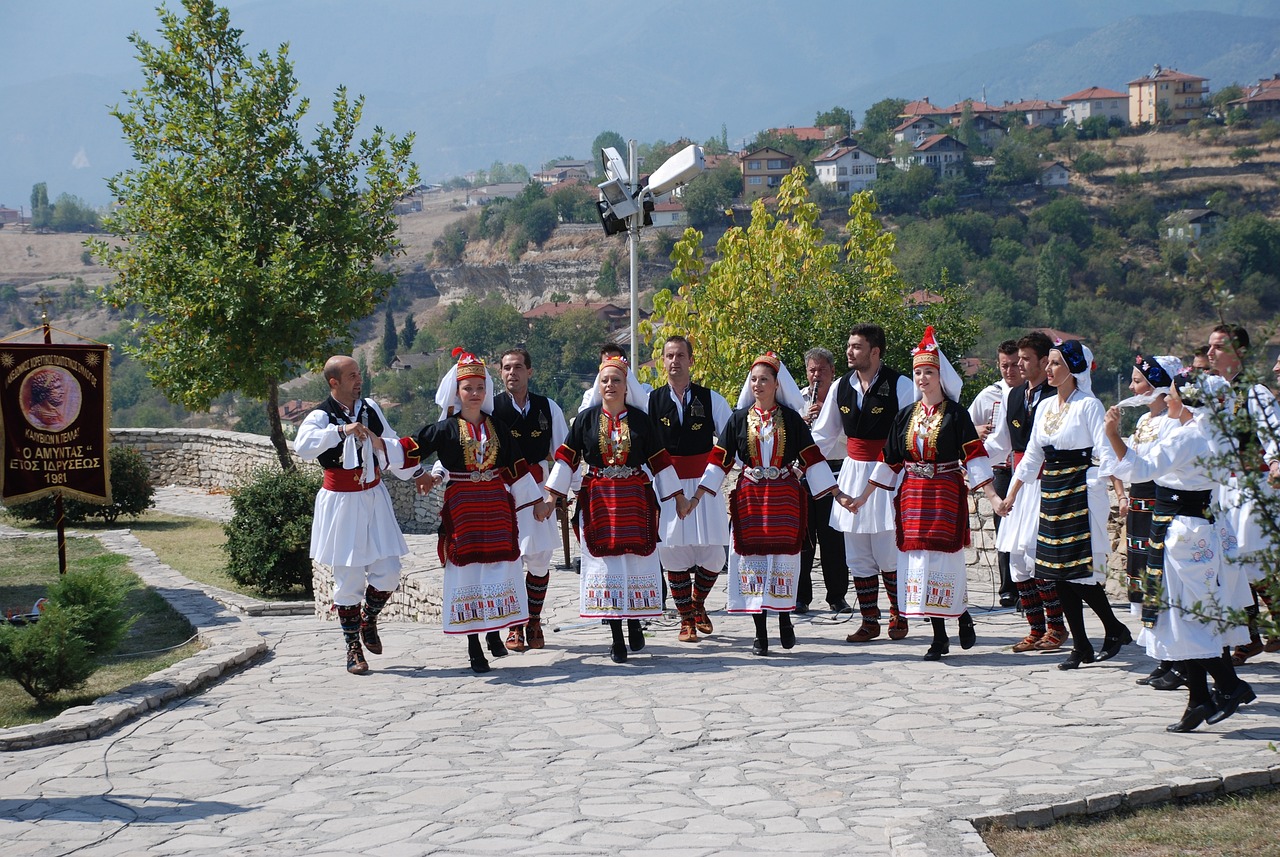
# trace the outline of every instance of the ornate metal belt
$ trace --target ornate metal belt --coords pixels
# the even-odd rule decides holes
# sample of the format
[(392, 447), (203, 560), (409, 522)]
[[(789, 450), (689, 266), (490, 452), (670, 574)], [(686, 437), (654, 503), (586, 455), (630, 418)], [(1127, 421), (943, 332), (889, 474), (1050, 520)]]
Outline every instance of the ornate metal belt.
[(450, 481), (488, 482), (500, 478), (499, 474), (495, 471), (491, 470), (480, 470), (476, 471), (456, 472), (449, 472)]
[(784, 467), (781, 468), (773, 466), (761, 466), (744, 468), (744, 475), (753, 481), (774, 480), (788, 478), (794, 475), (790, 468)]
[(941, 463), (925, 462), (906, 462), (905, 467), (911, 475), (921, 478), (930, 478), (960, 471), (961, 467), (958, 462), (945, 462)]
[(588, 473), (593, 476), (616, 479), (633, 477), (642, 471), (638, 468), (622, 465), (611, 465), (604, 467), (591, 467)]

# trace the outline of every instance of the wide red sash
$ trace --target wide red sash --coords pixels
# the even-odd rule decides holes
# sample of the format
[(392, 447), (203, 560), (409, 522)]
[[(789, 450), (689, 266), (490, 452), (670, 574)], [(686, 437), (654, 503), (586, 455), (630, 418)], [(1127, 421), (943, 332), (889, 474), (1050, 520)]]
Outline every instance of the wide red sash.
[(846, 450), (849, 457), (861, 461), (877, 461), (882, 460), (886, 439), (872, 440), (857, 438), (847, 438)]
[(896, 496), (897, 515), (896, 520), (898, 550), (907, 551), (928, 550), (946, 552), (954, 552), (968, 545), (970, 540), (967, 492), (961, 472), (954, 471), (931, 478), (916, 477), (908, 471)]
[(338, 469), (325, 469), (323, 476), (323, 488), (335, 492), (350, 493), (370, 490), (380, 484), (381, 478), (379, 476), (369, 483), (361, 483), (359, 480), (362, 470), (358, 468), (354, 469)]
[(681, 456), (670, 456), (679, 479), (699, 479), (704, 475), (709, 453)]

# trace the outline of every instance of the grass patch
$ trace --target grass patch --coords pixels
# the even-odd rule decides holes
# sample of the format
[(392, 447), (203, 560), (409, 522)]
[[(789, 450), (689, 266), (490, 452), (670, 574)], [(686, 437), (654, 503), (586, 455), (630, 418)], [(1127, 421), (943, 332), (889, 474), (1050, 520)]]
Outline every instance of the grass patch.
[[(129, 593), (124, 603), (125, 612), (138, 618), (116, 651), (102, 659), (102, 665), (81, 688), (56, 695), (49, 704), (39, 705), (15, 681), (0, 678), (0, 728), (44, 721), (71, 707), (92, 703), (96, 698), (142, 680), (150, 674), (189, 657), (201, 648), (198, 642), (188, 640), (195, 634), (191, 624), (150, 588), (140, 586)], [(53, 539), (0, 539), (0, 607), (6, 612), (29, 612), (33, 604), (58, 577), (57, 545)], [(109, 553), (93, 538), (68, 538), (67, 543), (68, 571), (87, 570), (96, 567), (114, 568), (127, 573), (127, 557)]]
[(1280, 813), (1280, 789), (1267, 788), (1226, 795), (1190, 798), (1156, 807), (1118, 811), (1094, 818), (1071, 819), (1044, 829), (1028, 830), (995, 827), (983, 833), (984, 841), (997, 857), (1041, 857), (1046, 854), (1062, 857), (1185, 857), (1215, 857), (1226, 854), (1248, 854), (1252, 857), (1278, 857), (1280, 848), (1274, 829), (1274, 820)]
[[(133, 520), (108, 525), (100, 521), (90, 521), (75, 525), (76, 529), (88, 531), (114, 529), (127, 526), (143, 546), (155, 552), (159, 560), (193, 581), (259, 599), (265, 599), (261, 592), (235, 582), (226, 572), (227, 562), (223, 547), (227, 539), (221, 523), (204, 519), (179, 516), (150, 510)], [(300, 601), (311, 599), (300, 586), (286, 596), (266, 600)], [(18, 521), (11, 516), (6, 516), (8, 525), (31, 532), (47, 531), (26, 522)]]

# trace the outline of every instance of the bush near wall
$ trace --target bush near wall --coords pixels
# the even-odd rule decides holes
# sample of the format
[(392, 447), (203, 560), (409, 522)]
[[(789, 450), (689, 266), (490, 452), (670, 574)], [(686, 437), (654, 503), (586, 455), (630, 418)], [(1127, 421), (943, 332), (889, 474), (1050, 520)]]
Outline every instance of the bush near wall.
[(322, 482), (320, 473), (312, 470), (286, 472), (265, 467), (258, 470), (232, 494), (233, 518), (223, 527), (228, 537), (224, 549), (228, 556), (228, 574), (240, 584), (252, 587), (269, 596), (288, 594), (300, 586), (308, 595), (312, 595), (312, 568), (309, 552), (315, 498)]

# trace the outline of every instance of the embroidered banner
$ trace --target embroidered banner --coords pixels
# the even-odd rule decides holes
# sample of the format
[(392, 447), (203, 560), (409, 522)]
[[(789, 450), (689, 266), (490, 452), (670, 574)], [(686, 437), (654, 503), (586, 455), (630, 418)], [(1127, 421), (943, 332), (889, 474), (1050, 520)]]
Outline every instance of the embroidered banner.
[(57, 491), (70, 498), (99, 503), (111, 502), (108, 455), (109, 353), (106, 345), (28, 344), (0, 343), (0, 434), (3, 438), (3, 467), (0, 471), (0, 498), (9, 503), (27, 502)]

